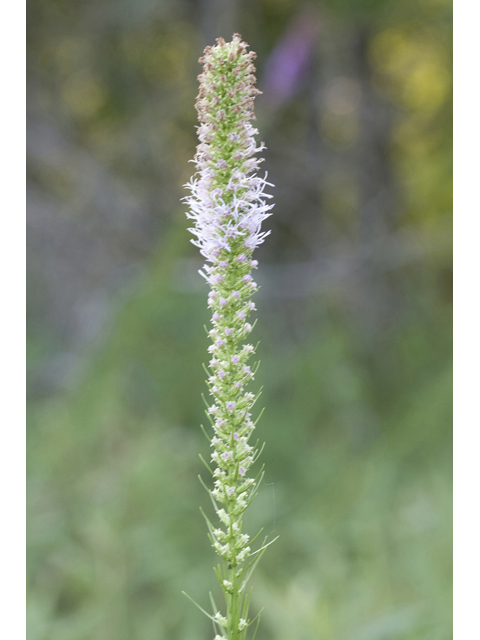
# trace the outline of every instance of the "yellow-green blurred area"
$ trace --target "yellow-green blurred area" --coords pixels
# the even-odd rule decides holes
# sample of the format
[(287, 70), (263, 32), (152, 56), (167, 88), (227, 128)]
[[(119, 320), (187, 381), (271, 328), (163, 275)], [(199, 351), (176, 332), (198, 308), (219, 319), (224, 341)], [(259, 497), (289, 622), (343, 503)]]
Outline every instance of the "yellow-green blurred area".
[(206, 422), (201, 394), (206, 392), (202, 363), (207, 361), (207, 290), (196, 270), (203, 265), (187, 231), (182, 185), (193, 173), (198, 59), (205, 45), (239, 31), (256, 52), (260, 95), (255, 108), (276, 205), (267, 225), (273, 232), (259, 251), (256, 340), (261, 365), (254, 384), (263, 387), (262, 404), (267, 408), (257, 428), (267, 472), (265, 482), (247, 517), (247, 530), (280, 537), (265, 555), (253, 579), (252, 615), (265, 608), (256, 640), (450, 640), (451, 526), (450, 438), (451, 422), (451, 8), (445, 0), (236, 0), (31, 0), (28, 12), (28, 239), (29, 538), (28, 559), (28, 640), (200, 640), (214, 638), (210, 623), (182, 594), (182, 589), (209, 610), (209, 590), (220, 600), (212, 568), (215, 561), (199, 506), (212, 515), (211, 503), (196, 476), (207, 474), (198, 457), (211, 451), (199, 427)]

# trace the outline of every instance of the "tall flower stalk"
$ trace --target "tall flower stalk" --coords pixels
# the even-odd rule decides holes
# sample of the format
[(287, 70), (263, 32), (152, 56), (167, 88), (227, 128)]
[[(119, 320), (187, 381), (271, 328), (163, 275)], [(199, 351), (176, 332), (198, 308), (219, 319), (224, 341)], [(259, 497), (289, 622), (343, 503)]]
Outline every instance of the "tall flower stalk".
[(214, 435), (206, 434), (213, 449), (210, 464), (204, 461), (213, 477), (213, 489), (208, 488), (218, 522), (214, 525), (205, 514), (210, 540), (221, 561), (215, 571), (225, 597), (226, 616), (218, 610), (212, 597), (213, 615), (206, 614), (214, 622), (215, 640), (246, 640), (248, 628), (256, 621), (248, 618), (250, 594), (247, 590), (247, 583), (267, 545), (266, 540), (254, 551), (251, 545), (260, 533), (252, 540), (243, 530), (243, 515), (257, 493), (263, 474), (263, 467), (254, 478), (250, 469), (260, 455), (257, 444), (250, 444), (256, 422), (252, 418), (252, 409), (260, 394), (246, 390), (258, 367), (248, 364), (256, 348), (245, 342), (253, 328), (249, 318), (256, 304), (250, 299), (258, 287), (251, 274), (258, 264), (252, 257), (254, 250), (270, 232), (261, 230), (262, 223), (271, 214), (264, 188), (270, 184), (256, 173), (261, 159), (256, 157), (265, 147), (254, 142), (258, 131), (250, 122), (254, 117), (253, 101), (256, 94), (253, 59), (256, 53), (246, 51), (248, 46), (237, 33), (228, 44), (220, 37), (216, 46), (206, 48), (202, 58), (203, 72), (199, 77), (200, 89), (196, 107), (200, 124), (197, 129), (199, 143), (194, 160), (198, 171), (186, 186), (192, 193), (186, 199), (190, 209), (186, 216), (195, 224), (190, 230), (196, 237), (193, 241), (207, 261), (200, 273), (210, 286), (208, 304), (212, 311), (209, 352), (211, 357), (207, 371), (209, 391), (213, 401), (206, 412)]

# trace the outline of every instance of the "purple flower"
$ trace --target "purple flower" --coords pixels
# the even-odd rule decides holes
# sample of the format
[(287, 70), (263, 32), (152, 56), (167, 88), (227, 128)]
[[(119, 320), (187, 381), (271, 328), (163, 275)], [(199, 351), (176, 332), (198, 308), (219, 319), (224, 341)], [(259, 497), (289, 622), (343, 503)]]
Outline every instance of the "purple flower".
[(263, 83), (265, 98), (272, 108), (276, 108), (296, 94), (302, 87), (308, 74), (309, 67), (314, 56), (320, 24), (317, 15), (307, 9), (300, 14), (289, 26), (286, 33), (280, 40), (271, 54), (265, 65)]

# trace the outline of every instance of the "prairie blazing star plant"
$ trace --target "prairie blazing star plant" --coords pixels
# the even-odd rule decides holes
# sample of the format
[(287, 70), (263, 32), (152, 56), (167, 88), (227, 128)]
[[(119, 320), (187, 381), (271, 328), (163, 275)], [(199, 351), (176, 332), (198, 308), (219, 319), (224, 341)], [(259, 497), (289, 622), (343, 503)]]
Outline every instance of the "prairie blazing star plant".
[(211, 357), (207, 371), (209, 391), (213, 401), (207, 412), (214, 436), (206, 434), (213, 450), (210, 464), (201, 458), (213, 477), (213, 489), (208, 488), (218, 521), (215, 526), (204, 513), (212, 546), (221, 560), (215, 571), (225, 597), (227, 615), (222, 615), (211, 596), (213, 616), (202, 610), (214, 623), (215, 640), (246, 640), (249, 627), (258, 625), (259, 616), (250, 621), (248, 614), (251, 591), (247, 591), (247, 584), (260, 558), (268, 545), (265, 538), (255, 551), (251, 545), (261, 532), (253, 539), (243, 531), (243, 515), (257, 493), (263, 474), (263, 467), (253, 479), (249, 471), (261, 452), (249, 442), (256, 425), (252, 418), (252, 409), (260, 394), (245, 390), (247, 385), (253, 379), (256, 368), (248, 363), (256, 347), (245, 342), (253, 328), (248, 319), (255, 306), (251, 299), (257, 287), (251, 273), (259, 263), (251, 255), (270, 232), (261, 230), (262, 222), (272, 214), (264, 189), (270, 183), (256, 173), (261, 160), (255, 156), (266, 147), (256, 145), (255, 136), (259, 133), (250, 122), (254, 117), (253, 103), (256, 93), (253, 61), (255, 53), (246, 51), (248, 46), (237, 33), (228, 44), (220, 37), (216, 46), (206, 48), (202, 58), (203, 72), (199, 77), (200, 87), (197, 104), (199, 144), (195, 158), (197, 173), (186, 186), (192, 192), (186, 199), (190, 209), (186, 216), (195, 224), (190, 230), (197, 239), (192, 240), (207, 261), (200, 273), (209, 285), (208, 304), (212, 311), (212, 329), (208, 332), (213, 343), (208, 347)]

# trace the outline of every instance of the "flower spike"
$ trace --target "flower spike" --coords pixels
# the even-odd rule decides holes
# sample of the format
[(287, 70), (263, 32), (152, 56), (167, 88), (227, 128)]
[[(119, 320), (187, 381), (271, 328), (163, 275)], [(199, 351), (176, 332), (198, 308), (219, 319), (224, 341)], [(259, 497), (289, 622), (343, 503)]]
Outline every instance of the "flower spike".
[(198, 76), (200, 87), (196, 105), (200, 124), (197, 128), (199, 142), (194, 160), (197, 172), (186, 186), (191, 194), (185, 199), (189, 207), (187, 218), (192, 221), (193, 244), (198, 247), (206, 262), (200, 273), (210, 287), (208, 305), (212, 311), (212, 321), (208, 386), (213, 402), (206, 410), (214, 431), (211, 439), (214, 486), (209, 492), (217, 515), (218, 527), (210, 530), (209, 536), (213, 547), (224, 563), (216, 571), (226, 602), (226, 617), (216, 610), (212, 616), (220, 638), (228, 640), (245, 640), (249, 625), (245, 585), (259, 556), (251, 560), (252, 555), (262, 555), (265, 547), (252, 551), (248, 534), (242, 532), (242, 516), (257, 492), (257, 482), (247, 474), (260, 453), (248, 443), (256, 424), (251, 419), (252, 409), (258, 395), (245, 390), (257, 369), (246, 364), (256, 348), (244, 342), (254, 327), (247, 320), (256, 306), (250, 299), (258, 287), (251, 274), (259, 263), (251, 258), (254, 251), (271, 232), (262, 230), (262, 224), (271, 214), (270, 195), (264, 192), (265, 187), (273, 186), (257, 173), (262, 159), (257, 155), (266, 148), (254, 140), (259, 131), (250, 123), (254, 118), (254, 97), (260, 93), (255, 87), (255, 57), (239, 34), (234, 34), (230, 43), (219, 37), (215, 46), (206, 48), (199, 62), (203, 63), (203, 72)]

